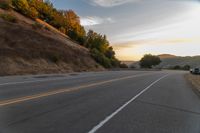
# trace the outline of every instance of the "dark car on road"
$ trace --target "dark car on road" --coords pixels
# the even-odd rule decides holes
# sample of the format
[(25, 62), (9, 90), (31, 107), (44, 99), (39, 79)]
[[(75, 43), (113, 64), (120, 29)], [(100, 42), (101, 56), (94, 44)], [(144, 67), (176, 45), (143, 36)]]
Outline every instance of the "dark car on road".
[(195, 69), (191, 69), (190, 72), (193, 74), (200, 74), (200, 68), (193, 68)]

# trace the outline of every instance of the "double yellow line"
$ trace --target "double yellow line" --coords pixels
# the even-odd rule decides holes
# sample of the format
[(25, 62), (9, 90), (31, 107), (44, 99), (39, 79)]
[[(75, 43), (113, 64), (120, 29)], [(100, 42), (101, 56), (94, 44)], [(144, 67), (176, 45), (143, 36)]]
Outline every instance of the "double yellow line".
[(85, 88), (97, 86), (109, 83), (114, 82), (121, 80), (129, 79), (131, 78), (144, 76), (153, 74), (151, 73), (147, 73), (149, 74), (142, 74), (130, 76), (122, 77), (123, 78), (118, 78), (110, 80), (100, 82), (88, 84), (70, 88), (61, 89), (53, 91), (47, 92), (42, 93), (28, 96), (24, 96), (24, 97), (17, 98), (6, 100), (0, 101), (0, 107), (13, 104), (27, 101), (36, 99), (45, 97), (54, 95), (62, 93), (72, 92), (75, 91)]

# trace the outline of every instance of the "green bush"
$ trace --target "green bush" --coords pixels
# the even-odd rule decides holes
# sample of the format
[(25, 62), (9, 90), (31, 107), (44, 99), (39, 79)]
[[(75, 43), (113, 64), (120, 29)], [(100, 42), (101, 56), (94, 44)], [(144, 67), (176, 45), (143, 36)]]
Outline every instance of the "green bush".
[(106, 55), (104, 55), (96, 49), (92, 49), (91, 52), (92, 57), (94, 58), (96, 62), (97, 62), (106, 68), (111, 68), (112, 67), (111, 62), (107, 57), (104, 56)]
[(0, 3), (0, 8), (3, 8), (1, 9), (7, 10), (11, 9), (11, 4), (10, 0), (1, 0)]
[(4, 20), (9, 22), (16, 23), (17, 21), (16, 17), (12, 16), (14, 15), (6, 14), (0, 14), (0, 18), (4, 19)]

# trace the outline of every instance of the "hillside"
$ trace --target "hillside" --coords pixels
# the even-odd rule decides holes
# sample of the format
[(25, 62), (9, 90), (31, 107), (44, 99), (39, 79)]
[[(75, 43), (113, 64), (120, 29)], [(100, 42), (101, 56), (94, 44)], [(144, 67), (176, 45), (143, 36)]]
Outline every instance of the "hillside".
[(177, 56), (169, 54), (160, 54), (162, 55), (157, 55), (162, 59), (173, 58), (177, 57)]
[[(162, 61), (160, 65), (156, 66), (156, 68), (168, 68), (176, 66), (176, 65), (181, 66), (189, 65), (193, 68), (196, 67), (200, 67), (200, 56), (188, 56), (184, 57), (178, 56), (167, 54), (160, 54), (162, 55), (158, 55)], [(139, 68), (139, 62), (135, 62), (131, 65), (134, 66), (137, 68)]]
[(200, 56), (194, 56), (192, 57), (188, 56), (186, 57), (182, 57), (166, 58), (160, 58), (162, 59), (162, 63), (157, 67), (168, 68), (170, 68), (168, 67), (179, 65), (179, 66), (190, 65), (192, 67), (200, 67)]
[(91, 71), (102, 70), (103, 68), (92, 59), (89, 50), (79, 45), (72, 41), (68, 38), (48, 28), (40, 26), (41, 25), (36, 25), (35, 21), (29, 19), (18, 13), (14, 11), (5, 11), (0, 8), (0, 14), (10, 14), (15, 17), (17, 22), (14, 23), (6, 21), (0, 17), (0, 67), (1, 67), (0, 71), (0, 75), (28, 74), (55, 73), (59, 73), (79, 71)]
[(129, 67), (131, 67), (132, 64), (136, 62), (134, 61), (120, 61), (125, 64)]

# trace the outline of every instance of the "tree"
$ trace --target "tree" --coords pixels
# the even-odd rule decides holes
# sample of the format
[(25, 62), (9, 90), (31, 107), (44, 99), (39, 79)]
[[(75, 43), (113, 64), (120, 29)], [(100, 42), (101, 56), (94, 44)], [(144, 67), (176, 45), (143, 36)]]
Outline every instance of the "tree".
[(26, 15), (28, 14), (29, 5), (27, 1), (28, 0), (12, 0), (12, 4), (16, 9), (17, 10), (23, 14)]
[(109, 47), (106, 51), (105, 53), (106, 57), (110, 58), (110, 59), (114, 57), (115, 56), (115, 52), (114, 52), (112, 47)]
[(67, 11), (63, 11), (63, 13), (64, 15), (72, 26), (78, 24), (80, 25), (80, 17), (72, 10), (65, 10)]
[(30, 18), (35, 19), (38, 17), (38, 13), (36, 9), (34, 7), (30, 7), (28, 11), (27, 10), (28, 13), (27, 14)]
[(92, 56), (95, 60), (97, 62), (106, 68), (111, 68), (112, 66), (111, 62), (107, 57), (106, 58), (104, 54), (100, 52), (96, 49), (95, 48), (90, 51)]
[(91, 30), (89, 30), (89, 32), (87, 34), (85, 45), (86, 47), (91, 49), (95, 48), (102, 53), (104, 53), (105, 55), (106, 51), (108, 51), (110, 48), (110, 52), (112, 49), (111, 47), (109, 48), (109, 43), (105, 35), (98, 34), (95, 32)]
[(161, 62), (160, 58), (158, 56), (150, 55), (152, 54), (148, 54), (144, 55), (144, 57), (140, 60), (140, 64), (141, 68), (152, 68), (152, 66), (155, 66), (160, 64)]
[(91, 30), (89, 30), (86, 37), (85, 41), (84, 46), (90, 49), (92, 54), (92, 57), (100, 64), (107, 68), (114, 67), (120, 67), (120, 61), (116, 59), (114, 50), (113, 49), (110, 45), (109, 47), (109, 41), (108, 41), (106, 36), (104, 35), (99, 34)]
[(29, 6), (29, 4), (27, 0), (12, 0), (12, 4), (15, 8), (16, 10), (25, 15), (33, 19), (37, 18), (38, 16), (38, 11), (34, 8), (36, 7)]

